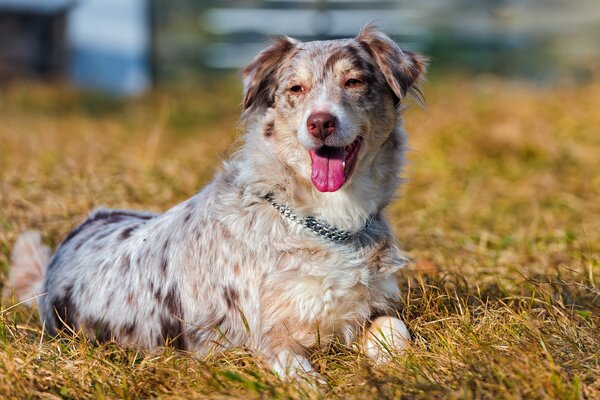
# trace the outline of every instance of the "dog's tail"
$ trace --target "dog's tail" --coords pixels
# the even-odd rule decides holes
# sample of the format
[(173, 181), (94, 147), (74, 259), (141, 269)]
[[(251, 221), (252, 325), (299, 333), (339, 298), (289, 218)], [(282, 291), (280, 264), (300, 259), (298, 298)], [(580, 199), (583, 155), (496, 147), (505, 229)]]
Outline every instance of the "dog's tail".
[(38, 296), (42, 293), (45, 272), (51, 256), (51, 249), (42, 243), (41, 234), (36, 231), (27, 231), (20, 235), (15, 242), (11, 256), (12, 264), (9, 271), (8, 281), (3, 290), (2, 295), (5, 299), (13, 296), (16, 301), (34, 305)]

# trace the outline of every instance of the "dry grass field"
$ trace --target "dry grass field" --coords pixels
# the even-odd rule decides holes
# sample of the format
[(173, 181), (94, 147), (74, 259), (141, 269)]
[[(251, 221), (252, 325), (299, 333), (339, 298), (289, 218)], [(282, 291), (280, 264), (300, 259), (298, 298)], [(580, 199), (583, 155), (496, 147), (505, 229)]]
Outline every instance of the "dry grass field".
[[(400, 243), (415, 261), (397, 277), (404, 291), (400, 311), (415, 340), (410, 349), (385, 366), (372, 366), (358, 350), (335, 345), (320, 349), (312, 359), (326, 382), (321, 385), (281, 381), (242, 350), (200, 359), (168, 349), (145, 352), (110, 344), (97, 345), (66, 335), (55, 338), (44, 336), (36, 310), (3, 301), (0, 316), (0, 398), (336, 398), (563, 399), (600, 399), (600, 83), (551, 89), (526, 84), (487, 79), (474, 82), (453, 78), (433, 80), (425, 86), (428, 108), (411, 107), (406, 116), (410, 148), (407, 182), (389, 212)], [(162, 91), (128, 102), (78, 93), (70, 89), (17, 85), (0, 91), (0, 286), (5, 281), (11, 248), (18, 233), (33, 228), (41, 231), (45, 241), (53, 246), (95, 206), (164, 210), (190, 196), (205, 184), (236, 144), (240, 97), (237, 82), (226, 79), (203, 87)]]

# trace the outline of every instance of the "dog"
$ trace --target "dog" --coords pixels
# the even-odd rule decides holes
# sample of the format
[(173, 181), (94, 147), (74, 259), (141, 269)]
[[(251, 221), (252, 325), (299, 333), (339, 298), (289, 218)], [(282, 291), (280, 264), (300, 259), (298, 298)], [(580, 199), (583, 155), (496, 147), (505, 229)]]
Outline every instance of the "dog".
[(122, 210), (98, 209), (66, 236), (53, 255), (35, 231), (23, 234), (14, 245), (8, 286), (16, 298), (23, 301), (37, 296), (44, 328), (52, 335), (64, 329), (101, 341), (113, 340), (122, 345), (149, 348), (167, 345), (199, 355), (234, 347), (248, 348), (276, 372), (285, 377), (314, 372), (309, 360), (311, 350), (324, 341), (338, 340), (344, 343), (361, 343), (367, 355), (380, 362), (388, 358), (388, 352), (405, 348), (411, 338), (405, 324), (394, 316), (400, 293), (395, 273), (406, 263), (383, 213), (399, 185), (406, 139), (402, 124), (404, 101), (409, 94), (419, 95), (418, 83), (427, 67), (425, 58), (415, 53), (401, 50), (389, 37), (368, 24), (355, 38), (304, 43), (288, 37), (279, 37), (243, 69), (243, 111), (241, 119), (246, 131), (244, 143), (201, 192), (163, 214)]

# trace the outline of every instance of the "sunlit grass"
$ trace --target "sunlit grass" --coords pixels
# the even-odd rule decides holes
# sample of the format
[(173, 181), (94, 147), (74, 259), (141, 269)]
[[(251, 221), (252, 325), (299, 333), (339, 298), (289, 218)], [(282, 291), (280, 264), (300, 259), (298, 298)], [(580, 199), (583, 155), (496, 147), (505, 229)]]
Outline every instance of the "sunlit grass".
[[(399, 239), (414, 261), (398, 278), (404, 293), (400, 311), (415, 339), (411, 349), (385, 366), (372, 366), (357, 349), (332, 346), (319, 350), (312, 359), (326, 382), (317, 388), (297, 382), (282, 383), (242, 349), (200, 359), (166, 349), (147, 353), (110, 344), (94, 345), (78, 337), (44, 337), (36, 311), (4, 302), (0, 319), (0, 397), (127, 398), (166, 396), (170, 398), (240, 397), (325, 398), (591, 398), (600, 396), (600, 85), (547, 89), (514, 82), (452, 78), (435, 80), (426, 86), (427, 110), (412, 107), (406, 114), (410, 150), (406, 185), (388, 211)], [(235, 144), (240, 97), (234, 80), (220, 80), (205, 88), (166, 90), (132, 101), (85, 95), (72, 90), (18, 84), (0, 93), (0, 282), (4, 282), (10, 250), (19, 231), (38, 228), (53, 246), (94, 206), (164, 210), (193, 194), (208, 181)]]

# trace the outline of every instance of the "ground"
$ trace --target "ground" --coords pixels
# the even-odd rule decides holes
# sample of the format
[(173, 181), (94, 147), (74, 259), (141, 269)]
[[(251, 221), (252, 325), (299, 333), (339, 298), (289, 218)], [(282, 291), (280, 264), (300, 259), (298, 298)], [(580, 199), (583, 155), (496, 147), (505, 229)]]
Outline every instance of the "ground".
[[(399, 241), (414, 261), (397, 276), (403, 290), (400, 313), (415, 339), (411, 347), (383, 366), (372, 366), (358, 350), (337, 345), (323, 347), (312, 358), (325, 382), (317, 386), (299, 382), (282, 382), (242, 350), (200, 359), (168, 349), (150, 352), (122, 348), (114, 344), (97, 345), (67, 334), (54, 339), (43, 334), (36, 310), (4, 300), (0, 315), (0, 397), (9, 398), (231, 398), (523, 398), (600, 399), (600, 84), (566, 84), (551, 88), (487, 78), (438, 77), (425, 85), (427, 108), (412, 106), (406, 113), (406, 126), (409, 131), (409, 163), (405, 171), (406, 183), (388, 212)], [(27, 229), (40, 229), (46, 242), (53, 246), (95, 206), (163, 211), (193, 194), (209, 180), (222, 161), (239, 144), (237, 122), (240, 99), (237, 80), (227, 78), (182, 89), (166, 89), (128, 102), (71, 90), (23, 83), (3, 89), (0, 101), (0, 286), (5, 281), (11, 248), (18, 234)]]

